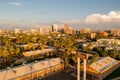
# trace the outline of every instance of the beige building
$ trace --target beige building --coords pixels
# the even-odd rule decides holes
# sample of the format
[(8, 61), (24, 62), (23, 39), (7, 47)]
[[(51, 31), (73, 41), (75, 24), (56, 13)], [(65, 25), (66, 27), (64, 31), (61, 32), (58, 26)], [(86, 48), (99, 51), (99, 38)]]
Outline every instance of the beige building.
[(43, 27), (40, 27), (40, 29), (39, 33), (42, 34), (43, 32)]
[(69, 34), (73, 34), (74, 33), (74, 29), (67, 24), (64, 24), (63, 28), (64, 32), (64, 33)]
[(103, 57), (101, 58), (100, 58), (95, 62), (88, 66), (87, 67), (87, 73), (91, 75), (90, 76), (93, 78), (91, 79), (98, 80), (102, 80), (115, 70), (120, 67), (120, 61), (118, 61), (110, 57)]
[(40, 79), (55, 72), (57, 72), (63, 69), (64, 65), (62, 64), (62, 60), (59, 58), (55, 58), (51, 59), (47, 59), (42, 61), (36, 62), (29, 64), (25, 64), (17, 67), (11, 68), (8, 67), (7, 69), (3, 70), (0, 71), (0, 80), (35, 80)]
[(92, 32), (93, 33), (89, 33), (87, 37), (92, 39), (96, 37), (96, 33)]

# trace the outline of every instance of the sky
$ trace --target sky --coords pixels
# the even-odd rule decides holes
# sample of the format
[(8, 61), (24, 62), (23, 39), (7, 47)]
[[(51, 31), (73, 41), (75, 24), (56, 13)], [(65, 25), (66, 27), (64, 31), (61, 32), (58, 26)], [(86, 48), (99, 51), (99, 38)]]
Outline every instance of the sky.
[(0, 28), (5, 28), (10, 29), (18, 26), (21, 27), (25, 28), (30, 28), (39, 27), (39, 25), (60, 24), (67, 23), (72, 27), (76, 29), (86, 28), (97, 29), (105, 29), (120, 28), (120, 0), (0, 0)]

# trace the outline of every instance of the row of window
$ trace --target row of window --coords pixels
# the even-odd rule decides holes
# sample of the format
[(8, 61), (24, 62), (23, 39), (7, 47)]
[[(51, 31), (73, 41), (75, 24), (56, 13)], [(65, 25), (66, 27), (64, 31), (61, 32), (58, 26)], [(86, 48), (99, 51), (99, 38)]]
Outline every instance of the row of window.
[(14, 80), (37, 80), (42, 78), (50, 74), (51, 73), (58, 71), (62, 69), (63, 69), (63, 65), (61, 64), (59, 65), (57, 65), (53, 67), (42, 70), (35, 72), (32, 73), (18, 78)]

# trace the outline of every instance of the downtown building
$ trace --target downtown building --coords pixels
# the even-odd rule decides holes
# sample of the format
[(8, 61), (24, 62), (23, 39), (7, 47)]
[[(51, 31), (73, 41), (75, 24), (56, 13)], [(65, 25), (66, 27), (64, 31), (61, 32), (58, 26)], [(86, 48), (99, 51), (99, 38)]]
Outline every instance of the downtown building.
[(62, 32), (66, 34), (74, 34), (74, 29), (67, 24), (64, 24), (63, 27)]
[(50, 25), (50, 31), (48, 32), (53, 33), (57, 33), (58, 29), (58, 25), (56, 24), (52, 25)]

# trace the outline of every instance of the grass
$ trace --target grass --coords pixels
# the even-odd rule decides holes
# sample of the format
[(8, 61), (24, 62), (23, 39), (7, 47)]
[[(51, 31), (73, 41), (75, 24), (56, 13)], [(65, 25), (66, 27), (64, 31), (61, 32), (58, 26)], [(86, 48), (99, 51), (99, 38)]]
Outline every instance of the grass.
[(110, 80), (114, 78), (120, 77), (120, 67), (117, 69), (109, 75), (104, 79), (102, 80)]
[(13, 67), (16, 66), (23, 65), (21, 64), (23, 63), (18, 61), (14, 63)]
[(41, 60), (46, 59), (42, 56), (39, 56), (36, 60), (40, 61)]

